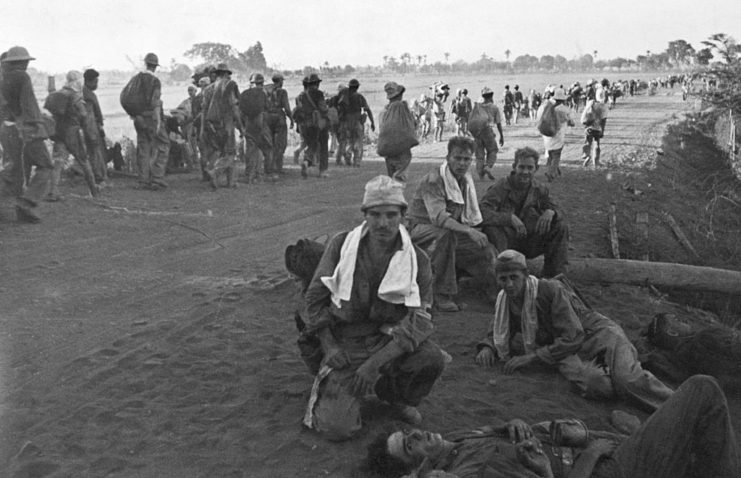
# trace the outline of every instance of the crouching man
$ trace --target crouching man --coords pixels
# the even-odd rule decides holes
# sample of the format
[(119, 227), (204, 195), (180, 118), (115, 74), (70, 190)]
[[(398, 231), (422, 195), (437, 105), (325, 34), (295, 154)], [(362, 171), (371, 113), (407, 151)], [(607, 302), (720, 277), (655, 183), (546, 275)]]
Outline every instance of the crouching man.
[(583, 397), (593, 399), (608, 399), (616, 396), (628, 400), (645, 410), (653, 412), (673, 394), (672, 390), (648, 371), (643, 370), (636, 350), (620, 326), (605, 316), (587, 307), (570, 285), (559, 280), (537, 278), (528, 274), (525, 257), (517, 251), (507, 250), (499, 254), (495, 264), (497, 280), (501, 288), (486, 339), (478, 344), (477, 364), (492, 366), (497, 358), (505, 363), (503, 369), (505, 373), (512, 373), (531, 364), (539, 363), (556, 366), (563, 376), (578, 388)]
[(432, 277), (430, 262), (425, 253), (412, 244), (409, 234), (402, 223), (407, 207), (402, 184), (386, 176), (379, 176), (367, 183), (362, 205), (365, 221), (350, 232), (340, 233), (329, 242), (305, 295), (308, 316), (306, 332), (318, 335), (323, 355), (322, 365), (315, 380), (304, 423), (332, 440), (347, 440), (362, 428), (360, 406), (363, 398), (371, 394), (390, 404), (402, 420), (419, 424), (422, 418), (416, 408), (431, 389), (445, 366), (442, 351), (428, 339), (434, 329), (429, 311), (432, 298)]
[(563, 218), (563, 214), (551, 198), (547, 187), (534, 178), (538, 165), (539, 154), (533, 148), (525, 147), (515, 151), (514, 161), (510, 175), (490, 186), (480, 201), (480, 209), (483, 217), (482, 229), (492, 244), (500, 251), (514, 249), (531, 259), (543, 253), (544, 257), (543, 277), (552, 277), (564, 272), (568, 261), (568, 228)]
[(455, 136), (449, 140), (446, 160), (437, 168), (423, 177), (415, 193), (408, 217), (413, 242), (429, 252), (434, 274), (434, 299), (436, 309), (447, 312), (455, 312), (460, 309), (453, 299), (457, 291), (457, 271), (464, 271), (492, 291), (496, 287), (493, 266), (496, 252), (484, 233), (478, 227), (482, 220), (473, 180), (469, 171), (474, 152), (474, 144), (471, 139)]
[(367, 467), (381, 476), (395, 478), (407, 474), (421, 478), (514, 477), (570, 478), (607, 477), (656, 478), (723, 477), (741, 476), (741, 459), (725, 396), (715, 380), (708, 376), (696, 375), (687, 380), (668, 401), (629, 437), (599, 431), (589, 433), (577, 419), (555, 420), (550, 425), (568, 423), (571, 430), (578, 430), (580, 425), (584, 433), (553, 433), (543, 427), (549, 422), (530, 426), (518, 419), (487, 426), (476, 430), (453, 433), (445, 436), (415, 429), (379, 435), (368, 447)]

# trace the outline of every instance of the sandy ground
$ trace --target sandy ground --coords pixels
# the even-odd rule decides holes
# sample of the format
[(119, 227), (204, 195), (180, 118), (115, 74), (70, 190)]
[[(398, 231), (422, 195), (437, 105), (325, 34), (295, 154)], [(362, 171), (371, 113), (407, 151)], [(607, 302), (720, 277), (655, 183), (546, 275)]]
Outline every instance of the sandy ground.
[[(86, 200), (80, 179), (64, 183), (65, 202), (43, 206), (44, 223), (34, 226), (0, 222), (0, 297), (0, 475), (20, 477), (223, 477), (360, 476), (357, 467), (368, 442), (383, 425), (393, 421), (382, 404), (370, 403), (365, 411), (366, 431), (352, 442), (328, 444), (300, 425), (312, 379), (298, 357), (292, 313), (298, 297), (283, 267), (283, 250), (301, 237), (316, 237), (351, 228), (359, 222), (363, 183), (385, 170), (383, 163), (369, 158), (360, 169), (330, 167), (330, 178), (302, 180), (294, 165), (280, 181), (212, 192), (194, 174), (169, 176), (170, 188), (165, 192), (134, 191), (132, 178), (117, 178), (99, 201)], [(455, 314), (436, 314), (436, 339), (455, 359), (420, 407), (426, 428), (442, 431), (485, 424), (489, 418), (519, 417), (532, 421), (568, 416), (582, 417), (591, 428), (609, 429), (609, 411), (619, 408), (645, 418), (644, 414), (623, 403), (593, 403), (580, 398), (556, 372), (540, 368), (506, 377), (499, 369), (479, 369), (473, 361), (474, 344), (484, 333), (491, 307), (475, 289), (464, 287), (460, 299), (465, 311)], [(562, 164), (565, 175), (552, 185), (552, 194), (567, 212), (572, 229), (572, 256), (608, 256), (606, 211), (611, 200), (630, 202), (637, 200), (621, 188), (617, 170), (610, 182), (603, 171), (583, 171), (580, 160), (581, 128), (575, 128), (568, 136)], [(612, 111), (602, 152), (608, 163), (630, 155), (656, 154), (666, 124), (687, 108), (677, 94), (627, 98)], [(645, 288), (580, 284), (592, 305), (620, 322), (641, 347), (640, 330), (655, 312), (686, 310), (651, 296)], [(506, 143), (494, 172), (499, 178), (508, 172), (515, 147), (543, 145), (528, 121), (504, 130)], [(418, 178), (444, 157), (444, 144), (426, 143), (415, 149), (408, 196)], [(731, 399), (735, 425), (741, 425), (741, 402)], [(490, 184), (484, 180), (477, 184), (481, 192)]]

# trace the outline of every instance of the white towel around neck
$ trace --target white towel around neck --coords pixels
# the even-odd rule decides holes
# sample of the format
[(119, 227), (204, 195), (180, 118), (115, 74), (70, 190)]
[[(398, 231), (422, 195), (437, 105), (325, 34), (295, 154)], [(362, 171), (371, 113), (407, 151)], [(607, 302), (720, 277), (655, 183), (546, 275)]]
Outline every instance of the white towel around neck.
[[(538, 280), (535, 276), (529, 275), (526, 279), (525, 288), (525, 292), (521, 315), (521, 326), (524, 345), (527, 353), (533, 352), (535, 348), (535, 339), (538, 327), (538, 320), (537, 316), (536, 303), (538, 288)], [(500, 360), (509, 360), (510, 325), (509, 308), (509, 300), (504, 290), (501, 290), (498, 295), (495, 307), (495, 313), (493, 329), (493, 342)]]
[[(421, 307), (421, 301), (419, 287), (416, 280), (418, 267), (416, 253), (408, 232), (404, 226), (400, 224), (399, 231), (401, 236), (402, 246), (400, 250), (396, 251), (390, 260), (387, 270), (378, 289), (378, 297), (385, 301), (396, 304), (403, 304), (409, 307)], [(337, 308), (341, 308), (341, 301), (350, 301), (354, 274), (357, 261), (358, 248), (362, 237), (367, 233), (367, 226), (365, 222), (348, 233), (341, 249), (340, 258), (332, 276), (322, 276), (321, 280), (331, 293), (331, 300)]]
[(470, 173), (466, 172), (465, 179), (466, 184), (465, 191), (465, 199), (458, 182), (449, 167), (447, 161), (441, 164), (439, 172), (443, 179), (447, 198), (453, 202), (459, 204), (463, 204), (465, 207), (461, 219), (462, 223), (469, 226), (475, 226), (481, 223), (483, 219), (479, 207), (473, 179)]

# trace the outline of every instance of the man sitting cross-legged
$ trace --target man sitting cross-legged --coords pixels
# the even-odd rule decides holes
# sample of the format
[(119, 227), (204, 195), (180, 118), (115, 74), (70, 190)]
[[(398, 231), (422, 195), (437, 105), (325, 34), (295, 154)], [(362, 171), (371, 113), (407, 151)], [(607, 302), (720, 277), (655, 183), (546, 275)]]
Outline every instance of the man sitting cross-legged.
[[(456, 433), (445, 436), (415, 429), (379, 435), (368, 448), (367, 467), (382, 477), (396, 478), (404, 475), (422, 478), (493, 478), (498, 477), (585, 478), (616, 477), (647, 478), (741, 477), (741, 457), (729, 414), (726, 398), (715, 380), (709, 376), (697, 375), (687, 380), (669, 400), (629, 437), (603, 432), (589, 432), (582, 426), (582, 435), (551, 433), (541, 423), (532, 427), (517, 419), (476, 430)], [(581, 423), (575, 420), (559, 420), (563, 422)]]
[(457, 291), (457, 271), (465, 271), (481, 283), (494, 287), (493, 263), (496, 252), (484, 233), (477, 227), (482, 221), (473, 180), (469, 172), (474, 152), (474, 142), (468, 138), (456, 136), (449, 140), (446, 160), (440, 166), (423, 177), (415, 193), (408, 215), (411, 237), (415, 244), (427, 251), (430, 256), (434, 278), (433, 286), (435, 307), (443, 311), (453, 312), (459, 309), (453, 298)]
[(493, 316), (485, 339), (477, 345), (478, 351), (475, 361), (481, 365), (492, 366), (497, 358), (504, 362), (504, 373), (512, 373), (531, 364), (539, 363), (555, 366), (586, 398), (599, 399), (618, 397), (630, 400), (636, 405), (652, 412), (673, 394), (672, 390), (641, 366), (636, 350), (620, 326), (605, 316), (589, 308), (568, 283), (553, 279), (538, 279), (528, 273), (525, 257), (517, 251), (505, 250), (496, 258), (496, 279), (502, 289), (498, 295)]
[(366, 184), (362, 207), (366, 220), (352, 231), (338, 234), (328, 244), (305, 295), (307, 314), (305, 333), (318, 336), (323, 356), (320, 369), (316, 377), (304, 423), (332, 440), (348, 439), (361, 429), (360, 404), (365, 395), (373, 394), (392, 405), (404, 420), (418, 424), (422, 418), (416, 407), (431, 389), (444, 367), (443, 353), (438, 346), (427, 340), (434, 330), (430, 312), (432, 294), (432, 276), (429, 259), (423, 251), (414, 246), (405, 227), (401, 224), (407, 207), (402, 184), (386, 176), (378, 176)]
[(480, 202), (480, 208), (482, 215), (482, 230), (497, 250), (515, 249), (530, 259), (544, 253), (543, 277), (551, 277), (564, 272), (567, 262), (569, 232), (561, 211), (551, 199), (548, 188), (534, 178), (538, 165), (539, 153), (531, 147), (519, 148), (515, 153), (512, 171), (508, 177), (501, 179), (487, 189)]

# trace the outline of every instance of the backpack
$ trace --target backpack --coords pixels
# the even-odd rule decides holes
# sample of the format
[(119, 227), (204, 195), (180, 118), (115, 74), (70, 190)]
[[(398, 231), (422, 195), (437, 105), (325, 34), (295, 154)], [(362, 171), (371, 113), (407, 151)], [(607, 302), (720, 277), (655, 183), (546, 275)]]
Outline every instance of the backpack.
[(66, 116), (70, 100), (69, 95), (65, 94), (62, 90), (58, 90), (50, 93), (47, 97), (44, 104), (44, 108), (52, 114), (56, 118)]
[(489, 115), (485, 108), (483, 107), (481, 103), (476, 103), (470, 116), (468, 122), (468, 127), (469, 131), (473, 134), (477, 134), (485, 129), (489, 122)]
[(264, 90), (257, 88), (251, 88), (246, 90), (245, 90), (240, 94), (239, 103), (240, 110), (248, 119), (254, 119), (267, 110), (267, 96)]
[(149, 105), (146, 96), (144, 80), (145, 73), (139, 73), (130, 79), (120, 94), (120, 103), (126, 113), (131, 116), (137, 116), (142, 114), (149, 109)]
[(544, 107), (544, 108), (537, 125), (538, 131), (544, 136), (552, 137), (559, 131), (559, 123), (555, 105), (550, 101), (546, 101)]

